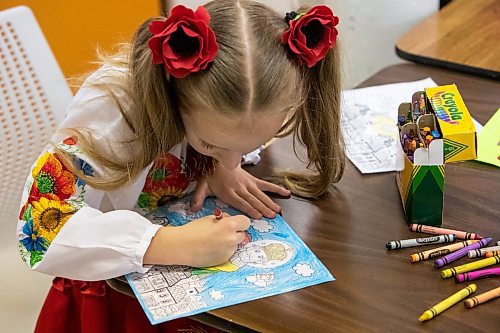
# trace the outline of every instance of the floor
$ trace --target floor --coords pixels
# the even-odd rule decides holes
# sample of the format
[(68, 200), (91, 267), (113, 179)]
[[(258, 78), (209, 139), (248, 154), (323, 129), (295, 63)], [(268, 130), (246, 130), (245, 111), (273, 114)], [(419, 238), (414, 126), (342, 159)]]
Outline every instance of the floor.
[[(394, 46), (397, 39), (417, 23), (437, 10), (438, 6), (438, 0), (406, 0), (402, 1), (384, 0), (367, 1), (359, 0), (342, 0), (334, 1), (328, 0), (327, 4), (331, 5), (340, 20), (339, 28), (343, 50), (343, 65), (344, 87), (351, 88), (385, 67), (402, 61), (395, 55)], [(16, 216), (17, 212), (3, 212), (0, 216), (0, 260), (3, 264), (3, 270), (4, 276), (0, 285), (0, 326), (3, 332), (13, 333), (32, 332), (38, 313), (50, 284), (51, 277), (30, 271), (21, 260), (17, 251), (15, 232)], [(274, 7), (281, 12), (289, 11), (300, 7), (301, 1), (275, 1), (265, 1), (268, 5), (278, 4)], [(187, 0), (182, 2), (193, 7), (201, 1)], [(313, 6), (317, 1), (308, 1)]]

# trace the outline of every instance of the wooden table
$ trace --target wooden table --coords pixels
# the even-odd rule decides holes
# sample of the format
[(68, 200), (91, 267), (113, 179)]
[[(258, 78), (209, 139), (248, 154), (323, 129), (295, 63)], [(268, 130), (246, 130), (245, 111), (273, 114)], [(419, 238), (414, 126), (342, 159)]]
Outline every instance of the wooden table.
[(396, 48), (396, 53), (401, 57), (408, 60), (429, 65), (438, 66), (492, 78), (500, 79), (500, 0), (454, 0), (440, 11), (423, 21), (397, 41)]
[[(461, 303), (443, 313), (437, 318), (425, 323), (418, 322), (418, 317), (427, 309), (468, 284), (457, 284), (451, 279), (443, 280), (430, 261), (411, 264), (407, 256), (426, 247), (386, 251), (385, 244), (388, 240), (414, 238), (418, 235), (409, 231), (405, 222), (394, 173), (363, 175), (348, 161), (347, 169), (343, 178), (327, 198), (314, 202), (292, 199), (277, 200), (284, 210), (284, 217), (290, 225), (333, 274), (336, 281), (280, 295), (212, 311), (204, 315), (204, 320), (214, 321), (232, 331), (297, 332), (445, 332), (480, 331), (497, 332), (500, 325), (500, 298), (467, 311)], [(474, 231), (500, 241), (500, 171), (494, 167), (476, 162), (465, 162), (446, 166), (444, 226)], [(385, 68), (361, 85), (366, 86), (421, 79), (430, 76), (439, 84), (457, 83), (470, 112), (483, 125), (500, 105), (499, 82), (413, 64), (402, 64)], [(254, 175), (267, 175), (271, 168), (301, 166), (292, 152), (289, 138), (277, 141), (266, 151), (260, 164), (249, 169)], [(478, 292), (483, 292), (500, 285), (500, 278), (477, 280)], [(465, 263), (470, 259), (460, 259), (457, 264)]]

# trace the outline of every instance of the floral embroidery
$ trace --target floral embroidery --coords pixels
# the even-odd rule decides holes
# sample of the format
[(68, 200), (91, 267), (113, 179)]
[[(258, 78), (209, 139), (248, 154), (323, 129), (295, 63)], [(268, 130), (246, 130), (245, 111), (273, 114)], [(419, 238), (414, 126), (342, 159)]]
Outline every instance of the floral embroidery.
[(38, 201), (40, 198), (45, 197), (54, 200), (63, 200), (69, 198), (75, 191), (75, 180), (73, 175), (64, 167), (55, 154), (49, 153), (45, 153), (37, 162), (32, 171), (34, 182), (30, 192), (30, 201)]
[(177, 199), (183, 196), (184, 190), (183, 188), (178, 188), (174, 186), (168, 186), (149, 193), (145, 192), (141, 193), (139, 199), (139, 203), (140, 207), (145, 208), (154, 209), (164, 205), (170, 201)]
[[(82, 171), (85, 176), (93, 176), (93, 171), (94, 173), (92, 166), (83, 160), (81, 159), (77, 159), (76, 162), (77, 167)], [(83, 186), (85, 185), (85, 181), (82, 179), (78, 178), (76, 182), (76, 185), (79, 186)]]
[(181, 161), (175, 156), (171, 154), (167, 154), (167, 155), (157, 158), (147, 176), (143, 190), (138, 199), (138, 206), (142, 208), (146, 211), (157, 208), (174, 199), (179, 198), (183, 195), (189, 184), (189, 181), (181, 166)]
[(37, 230), (40, 235), (49, 241), (52, 241), (57, 233), (59, 232), (62, 227), (75, 211), (74, 207), (64, 202), (49, 200), (46, 198), (41, 198), (40, 201), (32, 203), (32, 215), (34, 228)]
[(29, 251), (43, 251), (47, 249), (47, 241), (43, 237), (39, 237), (38, 232), (33, 229), (33, 223), (31, 219), (29, 222), (25, 224), (23, 228), (23, 232), (28, 236), (21, 240), (24, 247)]
[[(22, 232), (24, 236), (20, 238), (19, 245), (22, 258), (32, 267), (42, 260), (47, 249), (57, 234), (72, 215), (83, 206), (85, 190), (85, 182), (72, 174), (64, 165), (55, 153), (46, 151), (38, 160), (33, 168), (25, 190), (26, 201), (22, 207), (18, 218), (22, 223)], [(57, 147), (73, 157), (75, 166), (88, 176), (93, 176), (93, 169), (89, 164), (77, 157), (80, 152), (73, 138), (68, 138)]]
[(63, 140), (63, 144), (68, 145), (72, 145), (70, 146), (76, 145), (76, 139), (73, 137), (69, 137)]

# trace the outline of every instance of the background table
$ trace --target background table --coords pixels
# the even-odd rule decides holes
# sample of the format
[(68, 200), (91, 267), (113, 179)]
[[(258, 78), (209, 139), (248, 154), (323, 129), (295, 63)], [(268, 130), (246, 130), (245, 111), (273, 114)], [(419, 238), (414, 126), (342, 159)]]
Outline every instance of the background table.
[(438, 66), (493, 78), (500, 79), (500, 0), (454, 0), (438, 12), (423, 21), (398, 40), (396, 47), (396, 53), (402, 58), (424, 64)]
[[(394, 173), (363, 175), (348, 161), (344, 177), (327, 198), (312, 202), (294, 199), (279, 199), (279, 203), (283, 208), (284, 218), (333, 274), (336, 281), (280, 295), (212, 311), (203, 319), (225, 320), (227, 329), (240, 331), (289, 332), (398, 332), (498, 331), (500, 324), (500, 298), (467, 311), (460, 303), (429, 322), (421, 323), (417, 319), (426, 309), (468, 284), (457, 284), (451, 279), (443, 280), (430, 261), (410, 264), (408, 254), (437, 246), (385, 251), (385, 244), (388, 240), (410, 238), (420, 235), (409, 231), (405, 222)], [(500, 171), (494, 167), (474, 162), (464, 162), (446, 166), (444, 217), (444, 226), (473, 231), (500, 240)], [(403, 64), (385, 68), (361, 85), (365, 86), (421, 79), (430, 76), (439, 84), (456, 83), (470, 111), (477, 120), (484, 124), (500, 105), (500, 83), (493, 81), (418, 65)], [(266, 152), (261, 163), (248, 169), (254, 174), (264, 176), (273, 168), (300, 166), (292, 151), (290, 138), (276, 141)], [(500, 286), (500, 278), (477, 280), (478, 293)], [(465, 263), (470, 259), (461, 259), (457, 264)]]

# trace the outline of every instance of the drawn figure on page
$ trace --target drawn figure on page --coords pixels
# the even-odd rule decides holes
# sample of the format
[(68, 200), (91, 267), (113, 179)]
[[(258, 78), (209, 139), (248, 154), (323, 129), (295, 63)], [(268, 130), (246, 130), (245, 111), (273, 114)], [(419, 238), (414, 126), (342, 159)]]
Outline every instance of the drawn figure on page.
[(266, 269), (278, 267), (290, 261), (294, 257), (295, 252), (291, 246), (284, 242), (276, 240), (256, 240), (256, 241), (249, 243), (238, 249), (232, 257), (224, 264), (203, 269), (195, 274), (221, 271), (222, 272), (234, 272), (242, 267), (246, 266)]

